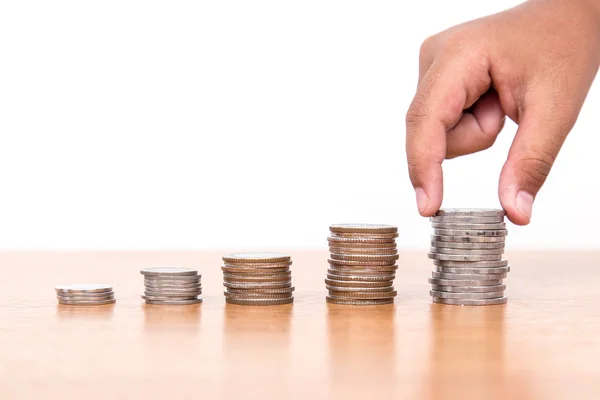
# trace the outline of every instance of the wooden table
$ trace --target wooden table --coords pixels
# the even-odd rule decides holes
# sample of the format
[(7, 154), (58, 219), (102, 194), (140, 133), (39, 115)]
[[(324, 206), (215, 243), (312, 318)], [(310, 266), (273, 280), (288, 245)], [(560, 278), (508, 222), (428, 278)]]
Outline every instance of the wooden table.
[[(507, 280), (509, 303), (504, 306), (476, 307), (443, 306), (430, 303), (427, 279), (433, 267), (424, 252), (402, 254), (395, 284), (399, 292), (395, 305), (361, 308), (326, 304), (324, 281), (327, 252), (292, 252), (295, 304), (264, 308), (224, 305), (219, 253), (0, 253), (2, 300), (0, 307), (0, 399), (251, 399), (491, 399), (600, 399), (600, 304), (598, 291), (600, 276), (600, 253), (506, 253), (513, 268)], [(180, 265), (198, 268), (203, 275), (204, 303), (196, 306), (174, 307), (145, 306), (140, 296), (144, 286), (140, 268), (161, 265)], [(57, 305), (53, 288), (57, 283), (112, 283), (118, 299), (116, 305), (82, 308)]]

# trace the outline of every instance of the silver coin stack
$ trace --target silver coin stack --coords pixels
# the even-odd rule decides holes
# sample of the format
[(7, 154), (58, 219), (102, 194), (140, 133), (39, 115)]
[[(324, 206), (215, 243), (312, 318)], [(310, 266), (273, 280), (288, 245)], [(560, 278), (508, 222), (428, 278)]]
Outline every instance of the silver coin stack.
[(144, 278), (145, 293), (141, 296), (147, 304), (160, 305), (185, 305), (202, 303), (201, 293), (202, 294), (201, 276), (196, 269), (179, 267), (155, 267), (153, 268), (147, 268), (140, 271)]
[(396, 263), (399, 257), (397, 251), (396, 240), (398, 236), (397, 227), (389, 225), (361, 224), (334, 224), (329, 226), (330, 232), (328, 239), (330, 255), (328, 261), (329, 267), (325, 281), (326, 287), (329, 293), (325, 300), (329, 303), (348, 305), (376, 305), (393, 303), (397, 293), (393, 286), (397, 267)]
[(103, 284), (70, 284), (66, 285), (60, 285), (55, 288), (59, 304), (85, 306), (102, 305), (115, 303), (114, 292), (112, 286)]
[(295, 289), (292, 285), (292, 281), (290, 268), (292, 261), (290, 255), (277, 253), (236, 253), (226, 255), (222, 257), (224, 263), (222, 267), (225, 290), (224, 294), (226, 303), (241, 305), (262, 306), (288, 304), (293, 302), (293, 293)]
[(431, 217), (433, 232), (430, 251), (427, 256), (434, 261), (435, 270), (429, 280), (432, 286), (430, 293), (435, 303), (469, 306), (492, 305), (503, 304), (507, 302), (504, 292), (506, 287), (503, 281), (510, 269), (507, 260), (503, 258), (507, 233), (504, 210), (498, 209), (442, 209), (437, 212), (435, 216)]

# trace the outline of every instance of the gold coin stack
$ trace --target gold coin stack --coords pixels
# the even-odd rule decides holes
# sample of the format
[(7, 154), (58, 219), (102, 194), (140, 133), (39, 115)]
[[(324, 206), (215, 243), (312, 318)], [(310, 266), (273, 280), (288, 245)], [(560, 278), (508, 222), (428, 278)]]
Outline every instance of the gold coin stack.
[(398, 236), (397, 227), (389, 225), (357, 224), (335, 224), (330, 226), (330, 234), (328, 238), (330, 254), (328, 261), (329, 267), (325, 281), (329, 294), (325, 300), (330, 303), (349, 305), (376, 305), (393, 303), (397, 293), (393, 286), (396, 271), (398, 267), (396, 263), (399, 257), (397, 251), (396, 240)]
[(263, 306), (288, 304), (293, 302), (293, 288), (290, 268), (292, 261), (289, 255), (277, 253), (236, 253), (223, 256), (224, 265), (222, 267), (225, 290), (224, 294), (226, 302), (231, 304)]

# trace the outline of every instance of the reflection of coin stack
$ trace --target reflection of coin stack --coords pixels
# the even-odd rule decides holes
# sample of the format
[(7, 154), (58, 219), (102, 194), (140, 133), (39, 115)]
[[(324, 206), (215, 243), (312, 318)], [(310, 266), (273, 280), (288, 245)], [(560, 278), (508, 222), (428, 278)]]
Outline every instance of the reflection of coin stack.
[(433, 261), (435, 269), (429, 281), (432, 285), (431, 295), (436, 303), (459, 305), (490, 305), (506, 303), (507, 299), (504, 295), (505, 286), (503, 281), (510, 269), (507, 260), (502, 259), (507, 232), (504, 220), (505, 211), (497, 209), (448, 209), (440, 211), (431, 219), (435, 234), (431, 237), (431, 247), (428, 255)]
[(396, 227), (388, 225), (354, 224), (335, 224), (330, 226), (330, 234), (328, 238), (330, 254), (329, 267), (325, 281), (329, 294), (326, 298), (326, 302), (349, 305), (372, 305), (393, 303), (397, 293), (393, 286), (398, 257), (395, 239), (398, 235)]
[(142, 297), (147, 304), (162, 305), (184, 305), (202, 303), (201, 293), (202, 295), (201, 277), (196, 269), (177, 267), (156, 267), (150, 268), (142, 269), (140, 273), (144, 275), (144, 281), (145, 291)]
[(227, 303), (242, 305), (258, 305), (262, 306), (287, 304), (293, 302), (293, 288), (290, 267), (292, 263), (290, 255), (275, 253), (240, 253), (223, 256), (224, 265), (222, 267), (225, 290), (224, 294)]
[(102, 305), (115, 303), (114, 292), (112, 286), (101, 284), (72, 284), (68, 285), (60, 285), (55, 288), (59, 304), (68, 305)]

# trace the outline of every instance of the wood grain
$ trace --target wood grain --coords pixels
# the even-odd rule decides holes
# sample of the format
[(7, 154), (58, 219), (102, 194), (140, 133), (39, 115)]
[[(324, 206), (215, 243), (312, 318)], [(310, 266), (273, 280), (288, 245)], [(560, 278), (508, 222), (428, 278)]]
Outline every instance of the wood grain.
[[(600, 399), (600, 303), (598, 299), (600, 253), (507, 253), (513, 269), (507, 280), (509, 303), (503, 306), (479, 307), (438, 306), (430, 302), (427, 279), (433, 267), (424, 252), (402, 254), (396, 284), (399, 294), (394, 305), (363, 308), (325, 304), (326, 252), (292, 252), (296, 299), (293, 305), (260, 308), (224, 305), (219, 253), (0, 253), (1, 290), (0, 317), (0, 399), (175, 399), (182, 398), (233, 399), (374, 399), (383, 398), (422, 399)], [(204, 303), (197, 306), (175, 307), (146, 306), (139, 296), (144, 286), (140, 268), (161, 265), (180, 265), (198, 268), (203, 275)], [(57, 305), (53, 290), (56, 284), (87, 282), (114, 284), (117, 300), (116, 305), (87, 308)]]

